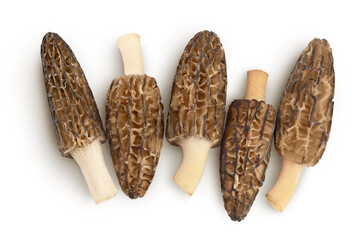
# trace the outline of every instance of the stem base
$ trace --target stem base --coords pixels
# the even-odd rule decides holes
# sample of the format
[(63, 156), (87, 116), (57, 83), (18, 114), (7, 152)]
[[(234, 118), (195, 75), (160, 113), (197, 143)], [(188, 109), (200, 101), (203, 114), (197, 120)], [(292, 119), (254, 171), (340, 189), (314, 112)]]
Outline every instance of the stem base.
[(113, 197), (117, 194), (117, 190), (113, 183), (110, 175), (106, 167), (102, 150), (101, 144), (99, 140), (95, 140), (88, 146), (77, 148), (71, 151), (70, 153), (73, 158), (79, 166), (83, 174), (95, 203), (100, 203), (105, 201)]
[(208, 140), (196, 137), (188, 137), (181, 140), (179, 145), (182, 147), (183, 153), (183, 160), (181, 165), (175, 174), (173, 180), (174, 178), (175, 183), (179, 185), (183, 190), (191, 196), (195, 190), (200, 180), (204, 170), (208, 156), (209, 151), (212, 145), (212, 142)]
[(293, 194), (297, 186), (302, 172), (306, 165), (301, 165), (284, 156), (282, 162), (282, 168), (278, 179), (273, 188), (266, 195), (267, 198), (271, 206), (277, 211), (281, 212), (285, 209)]

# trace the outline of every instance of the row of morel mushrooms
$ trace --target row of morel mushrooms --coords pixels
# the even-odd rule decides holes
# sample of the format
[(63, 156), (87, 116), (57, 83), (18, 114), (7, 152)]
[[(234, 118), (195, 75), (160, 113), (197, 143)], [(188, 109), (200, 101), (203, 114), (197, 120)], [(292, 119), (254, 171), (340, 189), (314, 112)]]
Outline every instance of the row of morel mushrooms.
[[(269, 161), (273, 133), (276, 149), (282, 158), (282, 169), (276, 184), (266, 196), (273, 209), (281, 211), (285, 208), (294, 191), (304, 168), (318, 163), (325, 149), (331, 126), (334, 91), (334, 74), (332, 52), (327, 40), (314, 39), (301, 54), (287, 83), (277, 113), (274, 107), (265, 103), (265, 92), (268, 74), (260, 70), (252, 70), (248, 72), (246, 93), (242, 99), (234, 101), (230, 104), (225, 124), (227, 78), (225, 54), (219, 38), (214, 32), (203, 31), (196, 34), (185, 48), (178, 65), (171, 92), (171, 97), (165, 131), (166, 137), (170, 144), (182, 147), (183, 157), (181, 165), (174, 176), (174, 181), (191, 197), (197, 186), (205, 168), (210, 148), (220, 147), (220, 177), (225, 209), (232, 220), (241, 221), (246, 217), (265, 179), (265, 174)], [(124, 62), (124, 75), (114, 78), (107, 95), (106, 108), (106, 130), (104, 130), (97, 106), (87, 80), (73, 52), (63, 39), (57, 33), (47, 33), (44, 38), (41, 47), (41, 55), (46, 92), (60, 152), (65, 157), (73, 158), (80, 167), (95, 202), (100, 203), (113, 197), (117, 192), (105, 164), (101, 144), (109, 139), (111, 156), (117, 177), (122, 190), (127, 196), (133, 199), (144, 196), (152, 182), (160, 156), (164, 132), (164, 117), (160, 91), (154, 78), (145, 74), (142, 59), (139, 34), (127, 34), (116, 40)]]
[(307, 166), (314, 166), (320, 159), (325, 149), (331, 126), (334, 91), (334, 76), (332, 52), (327, 40), (314, 39), (302, 53), (285, 88), (277, 115), (275, 108), (265, 102), (265, 92), (268, 75), (260, 70), (249, 70), (245, 95), (242, 100), (235, 100), (230, 104), (224, 130), (227, 79), (225, 54), (221, 42), (214, 32), (203, 31), (195, 35), (187, 45), (179, 62), (172, 90), (166, 129), (166, 137), (171, 144), (181, 146), (183, 153), (182, 164), (174, 176), (174, 180), (187, 194), (192, 195), (202, 176), (208, 156), (209, 148), (220, 146), (220, 177), (225, 209), (232, 220), (241, 221), (246, 217), (265, 179), (265, 173), (269, 161), (273, 134), (275, 130), (275, 147), (283, 159), (282, 169), (278, 180), (272, 190), (266, 195), (271, 206), (278, 211), (282, 211), (289, 201), (295, 189), (302, 171)]

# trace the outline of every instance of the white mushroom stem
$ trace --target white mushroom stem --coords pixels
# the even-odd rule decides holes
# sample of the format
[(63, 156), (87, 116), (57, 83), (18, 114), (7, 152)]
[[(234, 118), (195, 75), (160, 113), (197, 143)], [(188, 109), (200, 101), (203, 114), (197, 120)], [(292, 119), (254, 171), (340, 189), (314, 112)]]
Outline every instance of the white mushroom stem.
[(124, 64), (124, 74), (127, 75), (133, 74), (142, 75), (144, 74), (144, 71), (142, 59), (140, 43), (140, 37), (138, 34), (132, 33), (124, 35), (117, 39), (117, 44), (120, 51), (121, 52)]
[(282, 168), (279, 176), (276, 183), (272, 189), (266, 195), (269, 202), (274, 209), (280, 212), (284, 210), (291, 198), (298, 184), (299, 179), (304, 168), (306, 167), (305, 164), (299, 164), (294, 161), (290, 158), (284, 156), (282, 162)]
[(266, 86), (268, 75), (267, 73), (261, 70), (252, 70), (247, 72), (247, 86), (246, 91), (244, 97), (244, 99), (255, 99), (259, 101), (265, 101), (265, 94)]
[(110, 175), (105, 164), (102, 148), (101, 144), (99, 140), (94, 140), (90, 145), (83, 147), (79, 147), (69, 152), (73, 158), (79, 166), (83, 174), (95, 203), (100, 203), (105, 201), (113, 197), (117, 194), (117, 190), (113, 183)]
[(212, 145), (212, 142), (208, 140), (196, 137), (188, 137), (181, 140), (179, 144), (182, 148), (183, 154), (183, 160), (181, 165), (177, 171), (174, 176), (174, 181), (187, 193), (191, 196), (196, 188), (199, 182), (204, 171), (208, 156), (209, 151)]

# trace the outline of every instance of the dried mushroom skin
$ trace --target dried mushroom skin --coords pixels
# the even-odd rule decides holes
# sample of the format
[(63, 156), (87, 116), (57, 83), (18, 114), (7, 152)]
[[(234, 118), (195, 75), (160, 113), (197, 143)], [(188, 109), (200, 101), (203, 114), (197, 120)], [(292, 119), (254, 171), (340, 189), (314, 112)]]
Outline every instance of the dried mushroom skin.
[(43, 39), (41, 47), (41, 55), (44, 79), (50, 111), (52, 117), (60, 153), (65, 157), (71, 157), (70, 152), (78, 147), (82, 147), (90, 145), (95, 139), (105, 143), (106, 138), (97, 106), (83, 71), (74, 54), (66, 42), (57, 33), (47, 33)]
[(317, 164), (324, 152), (330, 131), (332, 118), (335, 77), (334, 72), (332, 50), (326, 40), (314, 39), (301, 54), (287, 83), (279, 107), (275, 135), (275, 143), (276, 149), (281, 156), (288, 155), (292, 156), (291, 160), (299, 164), (304, 164), (307, 166), (313, 166)]
[(196, 34), (190, 41), (186, 47), (179, 63), (173, 84), (167, 121), (166, 136), (168, 141), (174, 145), (179, 145), (179, 141), (184, 137), (193, 136), (206, 139), (212, 142), (212, 147), (216, 147), (220, 144), (225, 116), (227, 78), (226, 69), (226, 64), (224, 50), (219, 38), (215, 33), (208, 31), (203, 31)]
[(113, 162), (121, 188), (127, 196), (133, 199), (144, 196), (153, 178), (158, 162), (163, 139), (164, 125), (163, 107), (159, 89), (154, 78), (144, 75), (124, 75), (115, 79), (112, 83), (108, 93), (106, 108), (106, 125)]

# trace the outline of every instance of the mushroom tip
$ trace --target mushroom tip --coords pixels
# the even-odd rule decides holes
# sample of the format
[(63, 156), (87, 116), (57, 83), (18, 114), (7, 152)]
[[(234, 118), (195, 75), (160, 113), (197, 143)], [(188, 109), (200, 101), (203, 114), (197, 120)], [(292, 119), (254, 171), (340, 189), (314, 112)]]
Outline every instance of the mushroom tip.
[(137, 195), (136, 197), (134, 194), (130, 194), (127, 196), (131, 199), (137, 199)]
[(52, 32), (47, 32), (44, 36), (42, 40), (42, 45), (44, 45), (47, 40), (48, 42), (48, 39), (54, 39), (54, 37), (58, 38), (60, 36), (56, 33)]
[(282, 205), (282, 204), (274, 200), (272, 196), (268, 194), (266, 194), (266, 197), (269, 203), (273, 208), (274, 209), (279, 212), (282, 212), (283, 211), (285, 207), (283, 206)]
[(325, 39), (318, 38), (314, 38), (309, 44), (310, 45), (316, 45), (314, 44), (319, 45), (324, 45), (326, 47), (330, 47), (329, 43), (328, 43), (327, 39), (323, 38)]
[(213, 31), (205, 29), (200, 32), (202, 33), (211, 33), (216, 35)]
[(230, 217), (232, 221), (236, 222), (240, 222), (245, 218), (243, 217), (231, 215), (228, 216)]
[(213, 31), (209, 30), (205, 30), (201, 32), (206, 33), (207, 33), (214, 36), (220, 43), (220, 41), (219, 36)]
[(59, 36), (60, 35), (54, 32), (47, 32), (44, 36), (44, 38), (55, 36)]
[(140, 198), (144, 197), (144, 196), (146, 192), (147, 191), (143, 192), (142, 192), (138, 189), (123, 189), (124, 192), (126, 196), (130, 197), (129, 198), (134, 200)]

